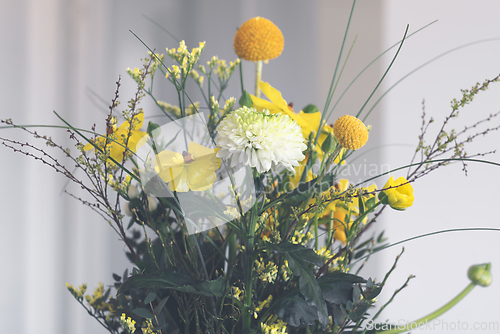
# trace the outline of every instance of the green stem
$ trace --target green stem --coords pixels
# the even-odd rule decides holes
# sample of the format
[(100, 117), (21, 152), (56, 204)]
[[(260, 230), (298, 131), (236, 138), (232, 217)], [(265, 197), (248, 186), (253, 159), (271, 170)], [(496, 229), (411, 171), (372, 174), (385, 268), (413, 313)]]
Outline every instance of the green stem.
[(236, 258), (237, 246), (237, 237), (236, 232), (233, 228), (232, 231), (228, 238), (229, 238), (228, 243), (229, 250), (228, 251), (228, 268), (231, 268), (234, 264)]
[(255, 95), (256, 97), (260, 97), (260, 89), (259, 85), (261, 80), (262, 68), (263, 61), (256, 61), (255, 82)]
[(474, 288), (476, 284), (472, 281), (467, 287), (454, 298), (449, 302), (439, 309), (432, 313), (428, 315), (407, 324), (403, 326), (399, 326), (394, 329), (382, 331), (377, 331), (376, 333), (392, 334), (396, 334), (405, 332), (410, 330), (414, 330), (416, 326), (427, 323), (433, 320), (441, 315), (450, 309), (460, 301)]
[[(245, 249), (245, 272), (244, 276), (245, 296), (244, 305), (242, 309), (243, 327), (243, 333), (245, 334), (250, 333), (251, 329), (252, 309), (253, 285), (253, 259), (254, 245), (255, 233), (258, 216), (258, 203), (257, 200), (252, 208), (247, 233), (247, 237)], [(258, 173), (254, 169), (254, 178), (258, 177)]]

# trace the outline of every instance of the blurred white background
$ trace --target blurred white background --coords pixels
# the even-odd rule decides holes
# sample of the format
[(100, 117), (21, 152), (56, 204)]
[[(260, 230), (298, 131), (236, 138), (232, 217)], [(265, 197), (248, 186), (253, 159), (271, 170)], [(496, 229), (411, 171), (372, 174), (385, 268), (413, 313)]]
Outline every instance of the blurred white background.
[[(88, 129), (94, 122), (102, 132), (108, 105), (99, 101), (91, 91), (110, 103), (118, 76), (122, 76), (121, 100), (124, 105), (134, 92), (135, 84), (125, 73), (127, 67), (139, 67), (147, 50), (128, 30), (132, 31), (158, 52), (177, 46), (177, 42), (148, 19), (155, 20), (191, 48), (206, 40), (207, 46), (201, 59), (205, 63), (213, 54), (228, 61), (236, 59), (231, 43), (237, 27), (252, 16), (266, 17), (279, 26), (286, 38), (283, 55), (264, 66), (263, 79), (279, 89), (288, 102), (293, 102), (297, 111), (311, 102), (323, 108), (351, 7), (352, 1), (292, 1), (288, 0), (258, 1), (165, 1), (1, 0), (0, 23), (2, 34), (0, 57), (4, 78), (0, 83), (2, 98), (1, 119), (11, 118), (18, 124), (61, 124), (52, 112), (56, 111), (75, 126)], [(104, 329), (86, 314), (65, 288), (66, 281), (76, 286), (86, 281), (91, 293), (99, 282), (112, 283), (111, 273), (121, 273), (130, 266), (123, 255), (124, 248), (110, 227), (98, 216), (61, 191), (66, 189), (79, 196), (79, 188), (65, 185), (65, 179), (47, 167), (2, 146), (0, 150), (3, 191), (0, 195), (3, 238), (0, 248), (3, 260), (0, 272), (0, 320), (5, 333), (106, 333)], [(457, 232), (424, 238), (404, 244), (406, 251), (379, 300), (384, 304), (411, 273), (417, 276), (378, 319), (396, 322), (417, 319), (446, 303), (469, 283), (465, 273), (470, 264), (493, 261), (493, 284), (488, 288), (477, 288), (461, 303), (444, 315), (429, 333), (444, 332), (465, 324), (470, 333), (500, 333), (496, 297), (500, 296), (498, 277), (500, 232)], [(406, 0), (358, 0), (347, 41), (348, 46), (358, 37), (336, 94), (335, 102), (354, 76), (383, 51), (401, 39), (408, 23), (412, 32), (435, 20), (440, 20), (406, 41), (398, 58), (368, 108), (393, 84), (412, 70), (444, 52), (467, 43), (490, 38), (500, 38), (500, 3), (493, 1), (444, 0), (440, 1)], [(449, 54), (423, 68), (400, 83), (374, 109), (367, 122), (373, 126), (366, 152), (358, 161), (365, 165), (374, 164), (385, 170), (409, 163), (418, 139), (422, 99), (426, 100), (426, 112), (436, 120), (432, 136), (450, 110), (450, 101), (461, 96), (460, 89), (468, 89), (477, 82), (500, 74), (500, 39), (480, 43)], [(385, 229), (390, 242), (451, 227), (500, 227), (497, 211), (500, 181), (497, 167), (469, 163), (467, 178), (456, 163), (415, 182), (415, 204), (405, 212), (386, 210), (375, 227), (377, 231)], [(361, 76), (339, 103), (329, 122), (342, 115), (357, 113), (391, 61), (393, 49)], [(500, 109), (500, 84), (493, 84), (488, 91), (480, 94), (451, 125), (458, 130)], [(402, 247), (397, 246), (374, 256), (362, 274), (381, 280)], [(472, 153), (500, 148), (500, 135), (496, 133), (480, 139), (466, 151)], [(1, 129), (0, 136), (26, 141), (34, 139), (17, 130)], [(71, 145), (64, 130), (38, 129), (67, 145)], [(166, 85), (157, 85), (162, 100), (174, 102), (172, 90)], [(244, 62), (246, 86), (253, 86), (252, 64)], [(496, 330), (474, 330), (472, 326), (496, 323)], [(147, 116), (157, 113), (149, 101), (143, 104)], [(349, 178), (353, 183), (364, 177), (353, 170)], [(237, 74), (234, 79), (234, 96), (238, 97)], [(382, 188), (388, 176), (375, 181)], [(486, 158), (499, 162), (498, 154)], [(406, 172), (397, 172), (394, 177), (405, 176)]]

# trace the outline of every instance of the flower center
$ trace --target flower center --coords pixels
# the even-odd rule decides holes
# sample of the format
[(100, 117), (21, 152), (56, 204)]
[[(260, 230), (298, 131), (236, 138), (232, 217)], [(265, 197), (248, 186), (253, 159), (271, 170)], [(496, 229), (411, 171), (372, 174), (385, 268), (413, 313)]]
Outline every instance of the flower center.
[(189, 163), (193, 161), (194, 161), (194, 160), (191, 153), (184, 151), (182, 153), (184, 160), (185, 163)]

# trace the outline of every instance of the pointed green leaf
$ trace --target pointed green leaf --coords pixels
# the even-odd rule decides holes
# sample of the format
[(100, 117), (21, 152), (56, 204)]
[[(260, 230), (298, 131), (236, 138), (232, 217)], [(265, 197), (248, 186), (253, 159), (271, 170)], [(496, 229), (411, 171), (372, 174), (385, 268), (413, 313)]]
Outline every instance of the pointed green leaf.
[(307, 268), (308, 264), (304, 261), (298, 259), (290, 254), (298, 255), (295, 253), (291, 253), (285, 252), (284, 256), (288, 260), (288, 264), (294, 275), (299, 276), (299, 287), (300, 291), (310, 305), (314, 305), (317, 309), (317, 316), (320, 323), (321, 323), (325, 329), (329, 322), (326, 303), (323, 294), (313, 273)]
[(298, 290), (293, 291), (295, 292), (279, 297), (271, 306), (273, 312), (284, 321), (288, 324), (295, 327), (313, 325), (318, 317), (316, 307), (307, 303), (299, 294)]
[(144, 308), (137, 308), (132, 310), (133, 313), (143, 318), (150, 319), (152, 319), (154, 316), (150, 311)]
[(144, 304), (149, 304), (153, 301), (155, 300), (156, 296), (157, 295), (153, 292), (151, 292), (151, 294), (150, 292), (146, 298), (145, 297)]

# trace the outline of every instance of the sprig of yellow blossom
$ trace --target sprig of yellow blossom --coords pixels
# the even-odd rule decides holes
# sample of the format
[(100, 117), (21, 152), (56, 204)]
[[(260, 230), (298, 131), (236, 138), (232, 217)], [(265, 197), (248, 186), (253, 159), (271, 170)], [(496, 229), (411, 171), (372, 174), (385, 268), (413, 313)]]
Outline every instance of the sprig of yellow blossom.
[(167, 71), (166, 78), (173, 77), (177, 79), (182, 79), (182, 86), (188, 76), (197, 62), (202, 52), (205, 47), (205, 42), (200, 42), (198, 48), (193, 48), (190, 53), (187, 48), (184, 40), (182, 40), (178, 48), (176, 50), (175, 48), (171, 49), (166, 48), (168, 56), (173, 59), (181, 66), (173, 65)]
[(271, 324), (263, 323), (261, 325), (261, 329), (264, 334), (286, 334), (287, 332), (287, 323), (279, 319), (277, 321)]
[(268, 308), (273, 298), (272, 294), (271, 296), (270, 294), (265, 300), (261, 301), (255, 309), (254, 312), (254, 317), (256, 320), (258, 316), (258, 312), (265, 308)]
[(132, 320), (131, 317), (126, 318), (126, 317), (125, 313), (122, 313), (120, 320), (121, 323), (125, 329), (128, 333), (133, 334), (135, 331), (135, 327), (136, 321)]
[(154, 331), (154, 327), (152, 323), (151, 319), (146, 319), (145, 323), (143, 323), (144, 328), (141, 328), (142, 333), (145, 334), (161, 334), (161, 331)]
[[(162, 101), (157, 101), (158, 106), (163, 109), (163, 110), (172, 114), (178, 118), (182, 118), (182, 114), (181, 111), (179, 107)], [(185, 109), (185, 116), (195, 115), (194, 114), (199, 110), (199, 106), (200, 106), (199, 102), (194, 102), (194, 103), (189, 106), (189, 107)]]

